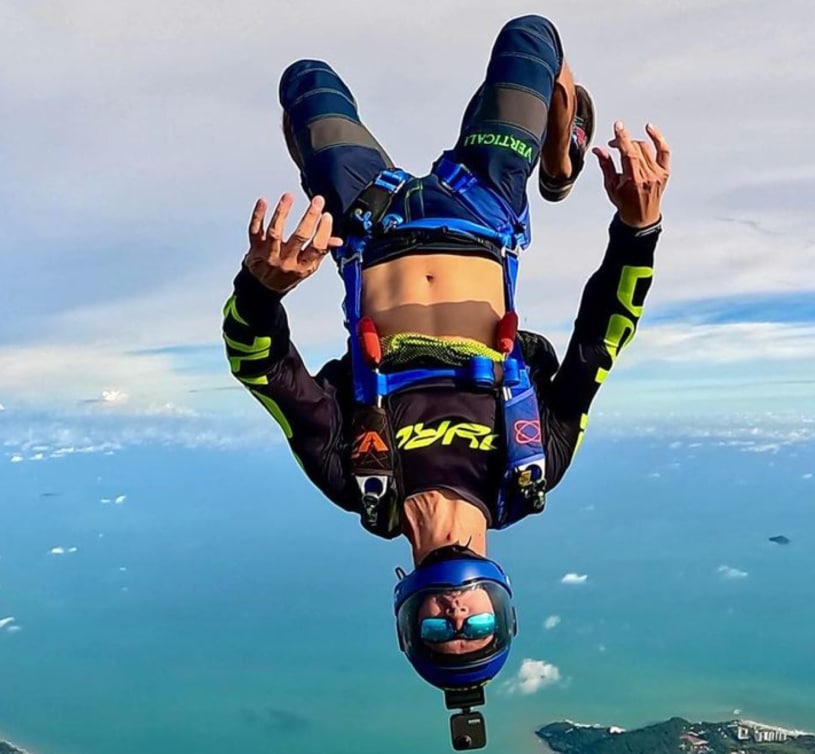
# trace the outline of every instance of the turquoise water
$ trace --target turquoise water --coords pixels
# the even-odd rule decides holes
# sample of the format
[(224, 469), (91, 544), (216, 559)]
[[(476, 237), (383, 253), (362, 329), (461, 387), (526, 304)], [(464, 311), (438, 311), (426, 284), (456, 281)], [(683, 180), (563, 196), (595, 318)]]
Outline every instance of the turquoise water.
[[(419, 681), (396, 649), (390, 606), (394, 566), (410, 564), (405, 543), (377, 541), (364, 533), (352, 516), (329, 506), (305, 481), (281, 446), (250, 452), (155, 447), (0, 464), (0, 619), (13, 615), (20, 631), (0, 630), (0, 732), (43, 754), (213, 754), (227, 751), (304, 753), (449, 752), (446, 716), (440, 694)], [(489, 688), (486, 711), (492, 751), (538, 752), (532, 731), (538, 725), (562, 717), (631, 726), (673, 715), (724, 719), (740, 708), (745, 716), (815, 729), (815, 662), (810, 644), (815, 628), (815, 477), (815, 447), (804, 442), (761, 454), (711, 442), (693, 447), (669, 437), (632, 440), (592, 437), (543, 516), (493, 538), (494, 552), (511, 574), (519, 606), (520, 632), (502, 682), (511, 678), (525, 657), (557, 664), (562, 681), (532, 694), (509, 693), (498, 681)], [(585, 584), (568, 586), (559, 581), (567, 571), (589, 575)], [(791, 537), (788, 547), (768, 542), (777, 533)], [(561, 617), (556, 629), (542, 626), (551, 614)], [(55, 545), (76, 551), (50, 555)]]

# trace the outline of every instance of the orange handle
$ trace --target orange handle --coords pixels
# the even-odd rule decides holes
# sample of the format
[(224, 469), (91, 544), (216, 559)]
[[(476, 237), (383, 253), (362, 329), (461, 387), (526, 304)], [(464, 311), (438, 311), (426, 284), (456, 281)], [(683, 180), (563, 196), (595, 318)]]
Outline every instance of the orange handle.
[(373, 368), (377, 368), (382, 359), (382, 353), (381, 344), (374, 321), (369, 317), (362, 317), (358, 323), (357, 332), (363, 354), (369, 365)]

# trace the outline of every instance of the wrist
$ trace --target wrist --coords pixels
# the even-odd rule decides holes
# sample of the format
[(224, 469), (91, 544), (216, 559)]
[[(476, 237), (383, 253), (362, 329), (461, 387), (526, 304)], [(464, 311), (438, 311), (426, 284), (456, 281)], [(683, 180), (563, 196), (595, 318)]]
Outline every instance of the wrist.
[(260, 265), (251, 266), (250, 262), (252, 261), (250, 255), (247, 253), (242, 262), (242, 270), (254, 279), (260, 287), (280, 298), (290, 291), (301, 281), (296, 280), (292, 283), (289, 275), (287, 280), (280, 280), (279, 272), (266, 266)]
[(655, 217), (651, 217), (643, 219), (638, 219), (624, 218), (618, 210), (615, 214), (612, 220), (612, 225), (617, 225), (620, 229), (628, 231), (638, 236), (648, 235), (662, 230), (662, 215), (660, 214)]
[(234, 288), (238, 297), (262, 308), (273, 306), (281, 301), (285, 293), (273, 289), (259, 279), (246, 264), (242, 264), (241, 268), (234, 280)]

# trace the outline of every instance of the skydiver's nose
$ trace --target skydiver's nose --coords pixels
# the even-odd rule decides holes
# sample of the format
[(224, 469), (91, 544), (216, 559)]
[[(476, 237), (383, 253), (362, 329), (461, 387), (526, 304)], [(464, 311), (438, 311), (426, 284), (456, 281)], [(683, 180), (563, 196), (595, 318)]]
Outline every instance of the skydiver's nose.
[(446, 616), (452, 623), (457, 631), (461, 630), (469, 614), (469, 609), (465, 606), (461, 604), (458, 600), (453, 600), (448, 606), (445, 611)]

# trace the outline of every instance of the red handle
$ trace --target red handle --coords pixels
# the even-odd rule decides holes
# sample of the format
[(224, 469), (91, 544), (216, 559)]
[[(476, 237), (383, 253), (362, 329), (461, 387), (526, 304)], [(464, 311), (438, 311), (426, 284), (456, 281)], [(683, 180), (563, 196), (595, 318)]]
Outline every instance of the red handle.
[(362, 317), (358, 323), (357, 332), (363, 354), (368, 364), (373, 368), (377, 368), (382, 359), (382, 352), (380, 339), (374, 321), (369, 317)]
[(506, 313), (500, 321), (497, 327), (497, 333), (496, 338), (498, 351), (507, 356), (512, 351), (517, 334), (518, 326), (518, 317), (516, 312), (512, 311)]

